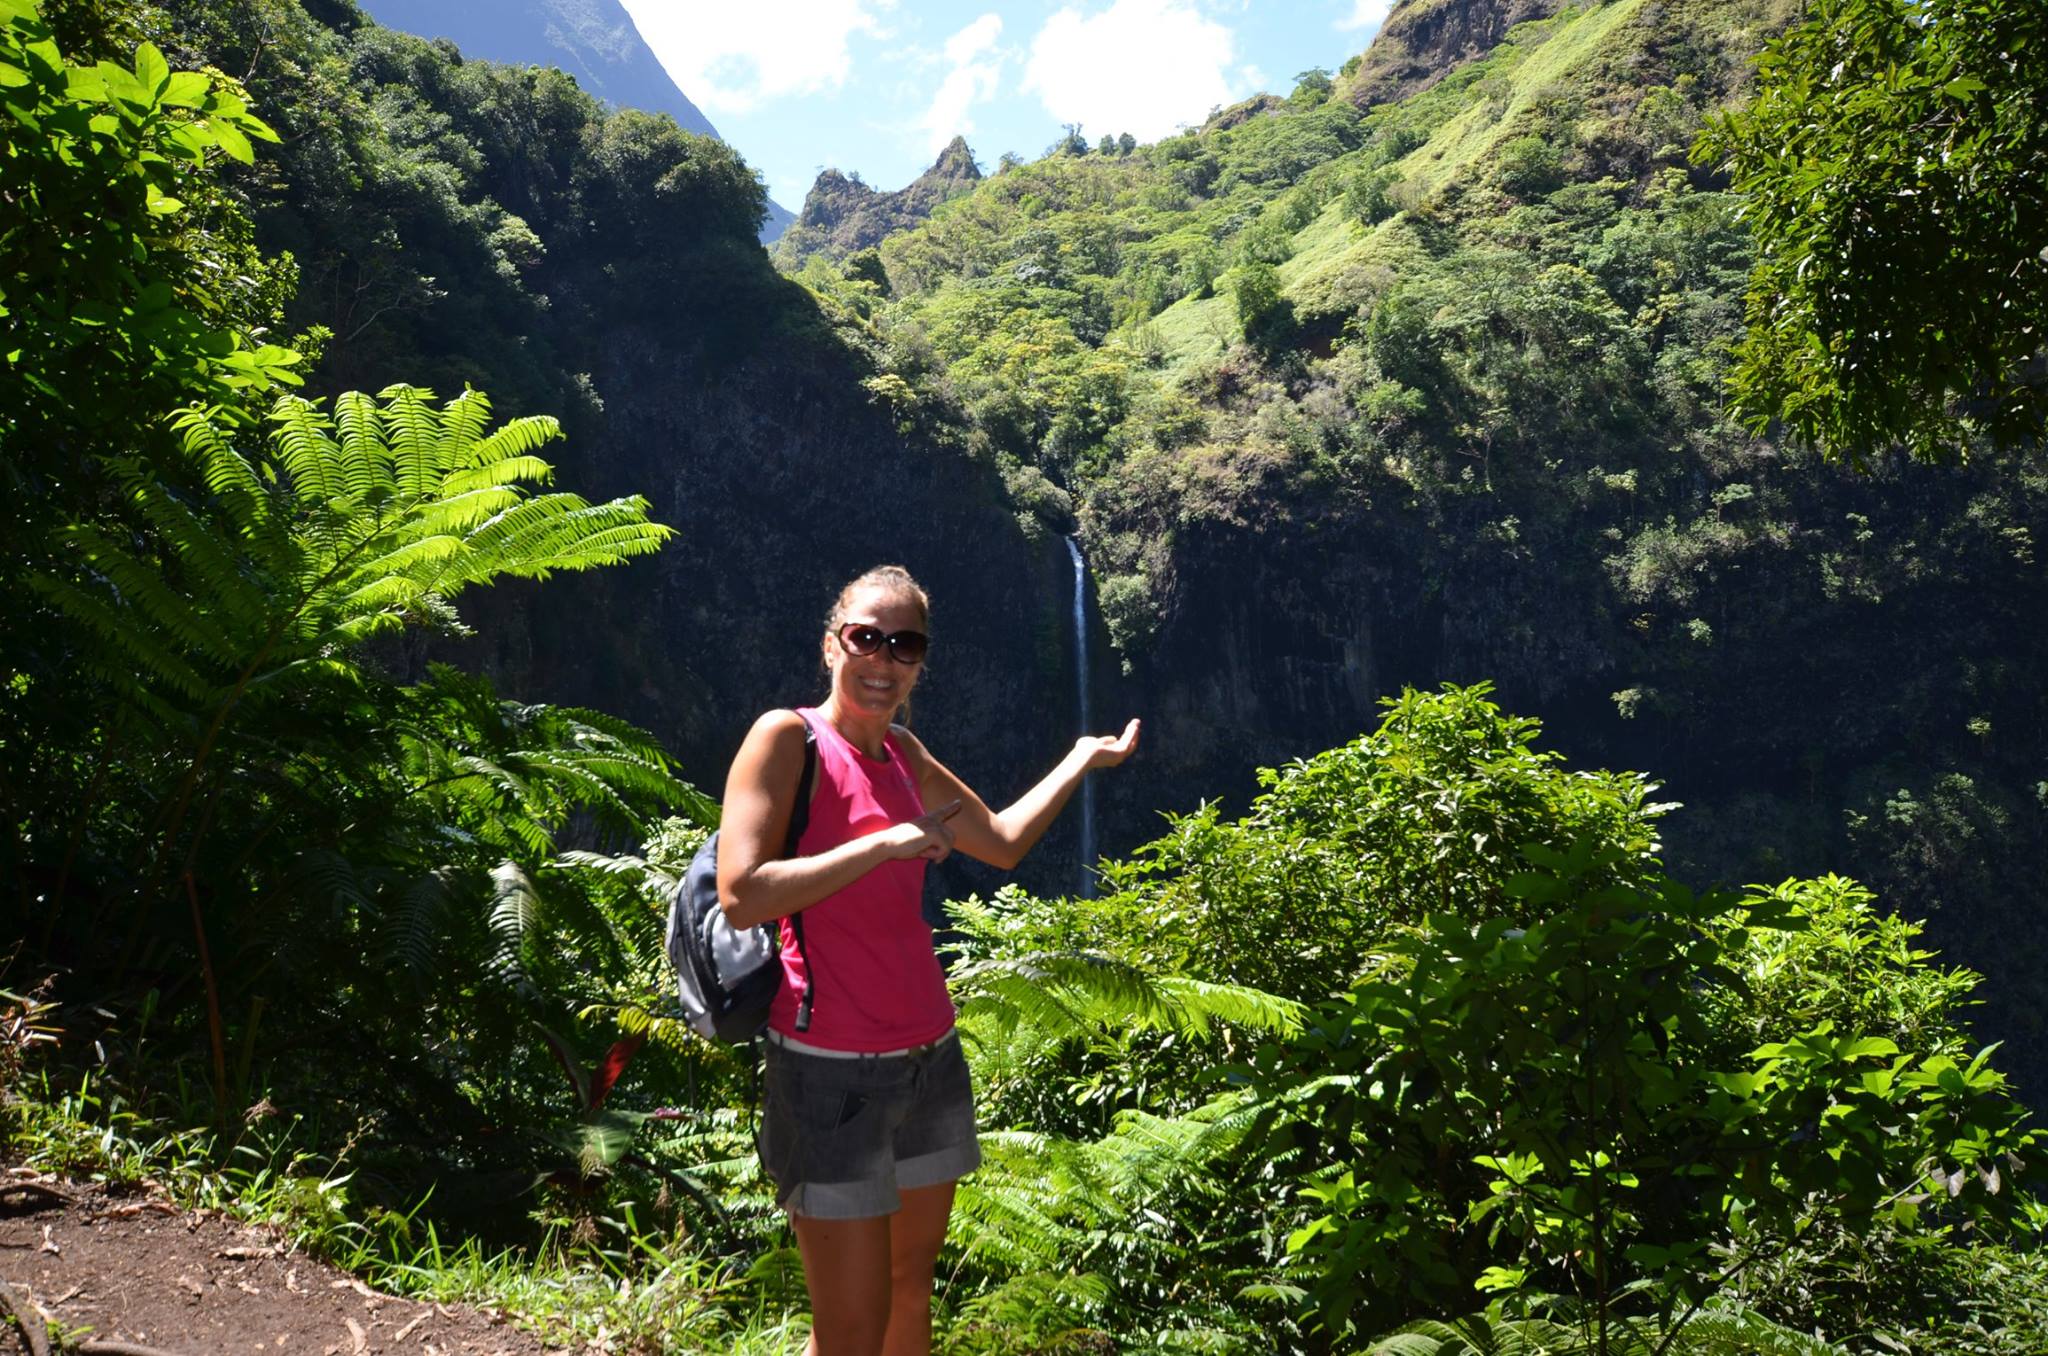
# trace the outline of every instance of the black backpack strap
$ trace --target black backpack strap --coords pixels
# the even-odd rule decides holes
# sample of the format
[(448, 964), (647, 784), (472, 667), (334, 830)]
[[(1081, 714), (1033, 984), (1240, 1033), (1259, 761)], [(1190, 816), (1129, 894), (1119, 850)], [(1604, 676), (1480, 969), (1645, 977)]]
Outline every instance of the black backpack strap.
[[(799, 713), (805, 724), (804, 764), (786, 838), (784, 854), (785, 859), (796, 856), (799, 839), (807, 826), (817, 763), (817, 735), (809, 717)], [(816, 978), (806, 946), (802, 911), (788, 916), (806, 976), (805, 989), (799, 1000), (795, 1021), (796, 1031), (806, 1032), (810, 1026)]]

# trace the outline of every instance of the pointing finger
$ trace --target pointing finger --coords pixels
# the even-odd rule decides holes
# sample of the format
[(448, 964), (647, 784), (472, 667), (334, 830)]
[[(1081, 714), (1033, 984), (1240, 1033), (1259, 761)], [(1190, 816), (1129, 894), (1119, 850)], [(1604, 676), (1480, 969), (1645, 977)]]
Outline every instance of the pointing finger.
[(934, 818), (942, 822), (951, 818), (959, 812), (963, 805), (963, 799), (957, 798), (951, 802), (935, 811), (930, 812)]

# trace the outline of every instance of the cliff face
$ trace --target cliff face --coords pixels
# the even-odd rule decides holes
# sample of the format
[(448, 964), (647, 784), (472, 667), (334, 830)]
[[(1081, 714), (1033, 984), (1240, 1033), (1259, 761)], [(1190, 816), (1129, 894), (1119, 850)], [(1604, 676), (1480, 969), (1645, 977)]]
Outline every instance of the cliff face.
[(878, 244), (884, 237), (922, 222), (937, 206), (973, 188), (983, 177), (965, 140), (957, 135), (942, 151), (931, 167), (899, 191), (880, 192), (834, 168), (819, 175), (792, 227), (778, 243), (775, 257), (786, 267), (795, 268), (813, 253), (837, 260), (857, 250)]
[[(865, 402), (853, 363), (827, 349), (767, 347), (737, 363), (679, 344), (661, 324), (641, 322), (617, 326), (596, 353), (592, 378), (606, 405), (557, 455), (564, 482), (602, 493), (641, 491), (678, 535), (659, 556), (628, 568), (548, 581), (544, 601), (511, 594), (495, 602), (464, 658), (484, 665), (521, 697), (596, 705), (658, 733), (694, 782), (718, 796), (725, 768), (754, 717), (768, 707), (814, 702), (824, 695), (818, 645), (824, 613), (844, 581), (879, 562), (903, 563), (933, 598), (934, 649), (912, 707), (935, 752), (992, 801), (1018, 795), (1072, 743), (1074, 714), (1064, 611), (1069, 599), (1067, 556), (1056, 538), (1027, 537), (1007, 503), (993, 467), (900, 435), (884, 411)], [(1058, 890), (1072, 879), (1074, 826), (1066, 825), (1032, 860), (1024, 880)], [(998, 880), (958, 863), (945, 879), (952, 891), (990, 890)]]
[(1550, 17), (1564, 7), (1565, 0), (1403, 0), (1389, 15), (1357, 67), (1339, 87), (1340, 93), (1362, 108), (1395, 101), (1426, 89), (1459, 67), (1482, 56), (1497, 46), (1510, 28), (1525, 21)]

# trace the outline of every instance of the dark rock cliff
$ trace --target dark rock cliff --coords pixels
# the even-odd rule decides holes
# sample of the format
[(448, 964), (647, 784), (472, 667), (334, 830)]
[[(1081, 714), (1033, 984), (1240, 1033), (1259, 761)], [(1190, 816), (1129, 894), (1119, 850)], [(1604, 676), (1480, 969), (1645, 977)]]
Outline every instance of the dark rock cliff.
[[(659, 556), (628, 568), (548, 581), (544, 601), (510, 593), (494, 601), (470, 657), (523, 697), (599, 706), (653, 730), (682, 762), (686, 776), (714, 795), (750, 721), (765, 708), (815, 701), (824, 694), (818, 647), (824, 613), (842, 582), (876, 563), (903, 563), (933, 596), (934, 651), (913, 704), (914, 720), (937, 754), (993, 802), (1016, 796), (1059, 757), (1074, 737), (1066, 556), (1057, 539), (1027, 537), (1006, 501), (994, 467), (900, 435), (885, 412), (866, 403), (853, 362), (827, 345), (765, 346), (740, 359), (681, 346), (656, 322), (618, 325), (604, 342), (591, 376), (606, 405), (556, 455), (565, 481), (597, 493), (646, 493), (654, 517), (679, 533)], [(1072, 879), (1073, 825), (1066, 825), (1030, 862), (1024, 880), (1056, 890)], [(995, 876), (956, 865), (946, 888), (991, 890)]]

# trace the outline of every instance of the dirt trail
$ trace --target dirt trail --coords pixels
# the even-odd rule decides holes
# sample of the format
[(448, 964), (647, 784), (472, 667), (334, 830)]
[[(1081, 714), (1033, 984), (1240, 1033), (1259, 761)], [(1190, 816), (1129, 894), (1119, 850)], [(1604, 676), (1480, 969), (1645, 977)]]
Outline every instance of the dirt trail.
[[(407, 1353), (411, 1356), (537, 1356), (558, 1351), (515, 1329), (491, 1310), (423, 1303), (383, 1294), (325, 1263), (292, 1250), (275, 1231), (240, 1224), (211, 1212), (182, 1211), (149, 1194), (112, 1195), (100, 1188), (12, 1171), (0, 1183), (0, 1279), (16, 1298), (58, 1323), (67, 1343), (103, 1341), (145, 1345), (176, 1356), (228, 1353), (250, 1356), (364, 1356), (368, 1353)], [(19, 1331), (0, 1330), (0, 1356), (28, 1350)]]

